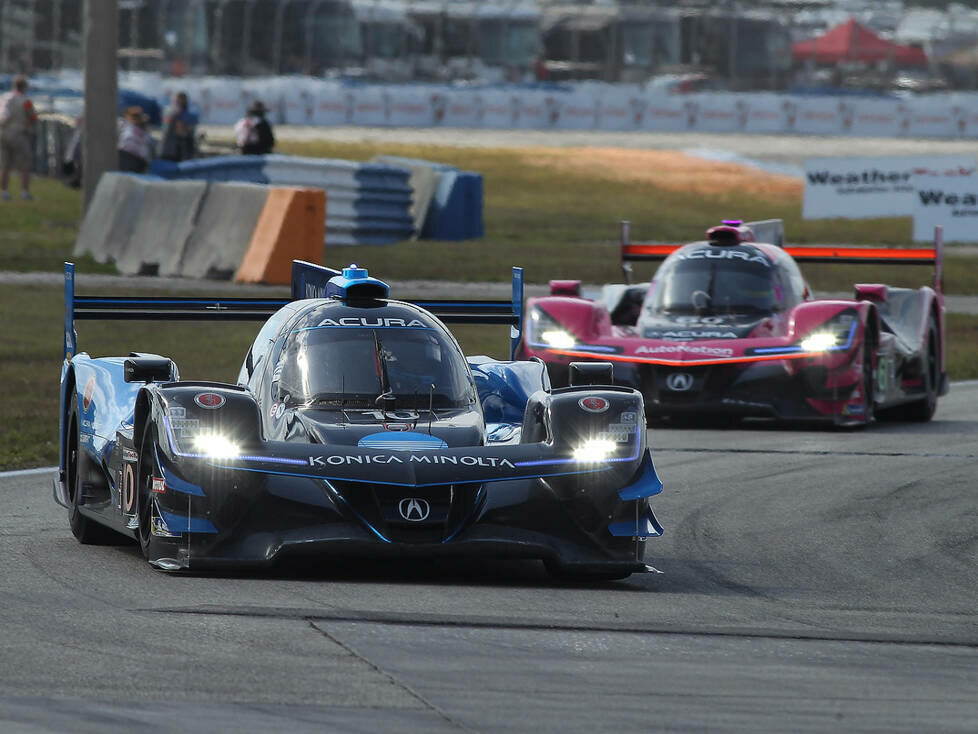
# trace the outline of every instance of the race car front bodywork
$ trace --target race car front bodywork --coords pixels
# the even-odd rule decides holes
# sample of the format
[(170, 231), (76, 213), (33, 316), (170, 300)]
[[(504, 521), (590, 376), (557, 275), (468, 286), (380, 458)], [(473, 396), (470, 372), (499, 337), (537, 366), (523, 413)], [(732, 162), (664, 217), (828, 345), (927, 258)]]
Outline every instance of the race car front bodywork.
[[(704, 331), (703, 324), (682, 323), (660, 338), (640, 337), (633, 329), (610, 326), (604, 334), (592, 333), (578, 342), (556, 346), (536, 337), (533, 318), (541, 313), (561, 324), (559, 299), (542, 298), (528, 303), (531, 322), (525, 342), (525, 356), (545, 359), (555, 384), (562, 384), (568, 363), (586, 358), (614, 363), (616, 383), (633, 386), (644, 394), (647, 415), (720, 415), (772, 417), (782, 419), (823, 419), (835, 422), (860, 422), (867, 416), (863, 368), (867, 359), (875, 372), (879, 343), (878, 316), (870, 303), (824, 302), (803, 305), (793, 316), (786, 335), (739, 338), (694, 338)], [(807, 334), (833, 323), (843, 334), (838, 343), (826, 348), (812, 349), (801, 346)], [(728, 329), (725, 325), (712, 324), (708, 330)], [(603, 305), (594, 303), (591, 307), (603, 311)], [(589, 323), (603, 323), (599, 316)]]
[[(575, 388), (535, 394), (527, 407), (522, 443), (449, 449), (417, 443), (417, 449), (396, 450), (265, 441), (259, 436), (257, 407), (247, 391), (214, 384), (166, 383), (143, 386), (110, 442), (98, 435), (94, 419), (81, 423), (82, 445), (92, 464), (105, 470), (91, 473), (82, 497), (74, 500), (82, 513), (140, 541), (152, 564), (167, 570), (269, 565), (283, 558), (302, 555), (404, 557), (473, 556), (495, 558), (535, 558), (568, 573), (616, 576), (644, 570), (645, 540), (663, 532), (647, 499), (662, 491), (646, 443), (641, 396), (632, 390)], [(86, 415), (110, 414), (125, 404), (103, 407), (93, 393)], [(60, 503), (70, 506), (72, 500), (63, 482), (55, 491)], [(75, 367), (84, 373), (90, 361), (80, 354)], [(411, 437), (399, 430), (390, 435), (403, 442)]]

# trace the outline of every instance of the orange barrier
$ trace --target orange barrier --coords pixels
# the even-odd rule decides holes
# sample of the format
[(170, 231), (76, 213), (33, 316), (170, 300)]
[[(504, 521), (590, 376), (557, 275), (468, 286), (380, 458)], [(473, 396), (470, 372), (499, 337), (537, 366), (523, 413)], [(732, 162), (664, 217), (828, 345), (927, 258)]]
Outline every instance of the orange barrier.
[(246, 283), (287, 284), (291, 283), (291, 269), (293, 258), (318, 264), (322, 263), (325, 224), (326, 194), (323, 189), (310, 188), (275, 187), (270, 189), (266, 202), (257, 223), (247, 251), (234, 277), (235, 282)]

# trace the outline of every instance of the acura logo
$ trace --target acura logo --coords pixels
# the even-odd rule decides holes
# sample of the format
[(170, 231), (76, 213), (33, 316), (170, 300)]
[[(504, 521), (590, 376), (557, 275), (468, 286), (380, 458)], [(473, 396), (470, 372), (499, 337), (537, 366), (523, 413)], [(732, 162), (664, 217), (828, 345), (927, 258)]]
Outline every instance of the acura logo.
[(693, 385), (693, 377), (691, 374), (683, 372), (669, 374), (666, 380), (666, 384), (669, 389), (675, 391), (688, 391)]
[(418, 522), (423, 521), (428, 518), (430, 511), (430, 505), (426, 500), (418, 498), (405, 498), (400, 501), (398, 507), (400, 515), (407, 521)]

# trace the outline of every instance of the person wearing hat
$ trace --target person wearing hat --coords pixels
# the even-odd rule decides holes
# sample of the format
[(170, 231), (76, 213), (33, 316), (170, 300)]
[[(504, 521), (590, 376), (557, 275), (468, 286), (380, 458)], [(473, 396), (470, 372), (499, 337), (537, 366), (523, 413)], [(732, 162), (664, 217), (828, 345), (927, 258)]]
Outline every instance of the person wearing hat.
[(271, 125), (266, 118), (267, 109), (261, 101), (256, 100), (248, 108), (245, 116), (235, 124), (235, 129), (237, 146), (242, 154), (251, 155), (262, 155), (271, 153), (274, 147), (275, 140)]
[(119, 170), (124, 172), (145, 173), (153, 156), (154, 142), (147, 128), (148, 117), (139, 106), (132, 106), (127, 108), (119, 121), (118, 140)]

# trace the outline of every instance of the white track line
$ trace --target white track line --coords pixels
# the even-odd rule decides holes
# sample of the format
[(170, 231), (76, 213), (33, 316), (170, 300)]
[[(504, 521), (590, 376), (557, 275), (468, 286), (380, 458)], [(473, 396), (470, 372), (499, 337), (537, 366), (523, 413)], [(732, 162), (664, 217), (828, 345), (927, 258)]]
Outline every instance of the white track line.
[(0, 472), (0, 478), (9, 478), (21, 476), (25, 476), (43, 474), (54, 474), (58, 471), (58, 467), (52, 467), (46, 467)]

